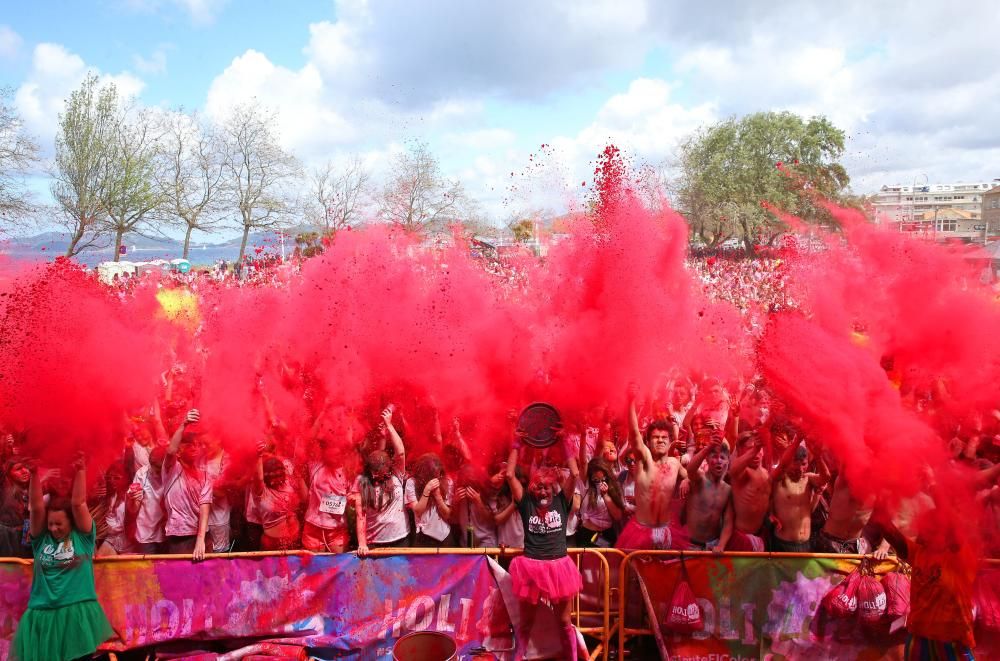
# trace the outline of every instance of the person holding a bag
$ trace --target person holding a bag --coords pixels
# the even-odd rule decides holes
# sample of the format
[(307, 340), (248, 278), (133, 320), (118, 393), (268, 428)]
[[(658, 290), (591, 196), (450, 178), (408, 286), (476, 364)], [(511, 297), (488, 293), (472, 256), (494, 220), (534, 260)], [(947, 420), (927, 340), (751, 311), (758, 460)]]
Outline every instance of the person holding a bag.
[(558, 470), (550, 467), (533, 469), (526, 491), (515, 474), (520, 447), (515, 444), (508, 459), (506, 478), (523, 523), (524, 533), (524, 554), (514, 558), (510, 567), (513, 589), (519, 603), (520, 618), (518, 622), (515, 659), (519, 661), (524, 658), (538, 606), (543, 601), (550, 605), (562, 625), (563, 654), (560, 658), (572, 661), (577, 658), (577, 633), (571, 622), (572, 600), (582, 587), (582, 576), (567, 552), (566, 529), (574, 487), (580, 475), (575, 456), (569, 458), (569, 474), (561, 483)]

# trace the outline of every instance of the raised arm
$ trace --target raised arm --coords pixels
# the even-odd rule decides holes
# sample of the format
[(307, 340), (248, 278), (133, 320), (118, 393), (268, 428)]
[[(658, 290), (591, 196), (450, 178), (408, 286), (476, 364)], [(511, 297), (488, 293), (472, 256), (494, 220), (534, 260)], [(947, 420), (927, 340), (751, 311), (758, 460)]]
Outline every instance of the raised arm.
[(80, 451), (74, 461), (75, 474), (72, 485), (71, 502), (74, 526), (78, 532), (89, 534), (93, 527), (93, 520), (90, 510), (87, 505), (86, 480), (86, 463), (84, 455)]
[(47, 524), (46, 519), (46, 506), (44, 500), (42, 485), (42, 481), (37, 466), (33, 461), (29, 463), (30, 474), (29, 491), (29, 531), (32, 538), (38, 538), (44, 533)]
[(809, 479), (809, 483), (816, 489), (821, 489), (829, 483), (831, 475), (829, 468), (823, 458), (820, 452), (816, 454), (817, 469), (816, 473), (810, 474)]
[(200, 419), (200, 412), (196, 409), (190, 409), (187, 414), (184, 421), (181, 425), (175, 432), (171, 438), (167, 448), (167, 453), (168, 457), (175, 458), (178, 452), (185, 429), (191, 425), (197, 424)]
[(570, 456), (568, 460), (569, 473), (560, 486), (567, 499), (571, 499), (572, 495), (575, 491), (580, 478), (579, 466), (575, 456)]
[(396, 430), (392, 422), (393, 410), (389, 407), (383, 410), (381, 415), (387, 430), (394, 452), (394, 462), (397, 471), (401, 473), (405, 471), (405, 447), (402, 439)]
[(516, 470), (519, 451), (516, 444), (511, 450), (508, 460), (506, 478), (511, 491), (512, 498), (515, 503), (519, 503), (523, 498), (523, 488), (516, 476)]
[(729, 473), (732, 480), (740, 479), (761, 447), (759, 438), (749, 449), (734, 458), (731, 463)]
[(455, 440), (455, 444), (464, 460), (467, 462), (472, 462), (472, 453), (461, 431), (461, 425), (459, 417), (455, 416), (452, 421), (452, 427)]
[(777, 465), (771, 471), (769, 477), (773, 483), (782, 476), (788, 466), (792, 461), (798, 448), (802, 444), (803, 437), (798, 437), (789, 444)]
[(703, 479), (700, 469), (700, 467), (711, 451), (721, 443), (714, 439), (710, 442), (705, 444), (703, 448), (694, 454), (690, 462), (687, 467), (687, 477), (690, 481), (693, 487), (699, 487)]
[(163, 421), (159, 398), (155, 398), (152, 408), (152, 417), (155, 435), (155, 442), (157, 445), (161, 445), (166, 442), (169, 436)]

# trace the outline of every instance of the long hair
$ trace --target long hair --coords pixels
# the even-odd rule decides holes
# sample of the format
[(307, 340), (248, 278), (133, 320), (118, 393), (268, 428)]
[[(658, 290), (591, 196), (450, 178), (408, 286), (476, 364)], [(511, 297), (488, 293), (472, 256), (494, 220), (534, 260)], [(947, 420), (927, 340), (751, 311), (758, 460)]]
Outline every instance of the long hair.
[(617, 507), (623, 511), (625, 508), (624, 499), (621, 492), (621, 487), (617, 477), (612, 471), (611, 467), (602, 458), (593, 458), (588, 462), (587, 469), (587, 498), (589, 499), (591, 506), (596, 506), (599, 496), (597, 488), (593, 485), (592, 480), (595, 473), (599, 472), (603, 472), (606, 478), (608, 486), (608, 493)]
[[(364, 469), (361, 475), (361, 497), (363, 506), (381, 513), (393, 501), (386, 499), (386, 490), (375, 483), (372, 477), (374, 473), (379, 472), (387, 468), (391, 469), (391, 459), (386, 451), (376, 450), (366, 455), (364, 459)], [(394, 489), (389, 491), (389, 496), (394, 495)]]
[(442, 493), (447, 493), (448, 479), (444, 471), (443, 463), (438, 455), (434, 453), (426, 453), (416, 458), (414, 462), (411, 471), (416, 494), (421, 495), (427, 483), (434, 479), (439, 479), (441, 484)]

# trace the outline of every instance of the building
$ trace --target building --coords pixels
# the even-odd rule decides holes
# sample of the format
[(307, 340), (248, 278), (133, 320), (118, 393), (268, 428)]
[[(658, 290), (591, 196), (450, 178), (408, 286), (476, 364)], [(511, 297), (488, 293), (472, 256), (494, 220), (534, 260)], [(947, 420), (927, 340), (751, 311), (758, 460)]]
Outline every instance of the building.
[(982, 195), (981, 221), (986, 227), (990, 236), (995, 236), (1000, 234), (1000, 185), (996, 185), (991, 189)]
[(902, 231), (914, 232), (942, 239), (957, 239), (967, 241), (982, 240), (986, 234), (995, 234), (1000, 228), (1000, 224), (994, 223), (987, 229), (982, 220), (984, 195), (996, 187), (995, 182), (974, 182), (968, 183), (883, 186), (872, 200), (877, 222), (897, 226)]

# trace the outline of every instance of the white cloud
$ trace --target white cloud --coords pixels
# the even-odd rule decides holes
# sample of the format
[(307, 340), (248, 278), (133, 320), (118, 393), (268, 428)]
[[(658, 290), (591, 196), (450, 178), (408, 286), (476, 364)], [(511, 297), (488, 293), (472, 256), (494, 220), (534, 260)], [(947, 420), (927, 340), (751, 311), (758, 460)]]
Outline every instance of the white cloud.
[(18, 88), (15, 95), (15, 103), (28, 129), (43, 140), (43, 144), (49, 144), (56, 134), (58, 114), (63, 110), (65, 100), (83, 81), (89, 71), (96, 71), (102, 84), (115, 83), (121, 98), (135, 97), (143, 90), (144, 82), (127, 72), (111, 75), (99, 72), (87, 66), (82, 58), (58, 44), (44, 43), (37, 45), (33, 52), (32, 65), (24, 81)]
[(206, 113), (217, 122), (224, 119), (235, 105), (255, 100), (270, 109), (277, 111), (279, 125), (278, 132), (283, 145), (307, 160), (313, 159), (324, 160), (331, 148), (357, 140), (358, 136), (355, 127), (336, 110), (326, 97), (323, 82), (313, 65), (309, 64), (297, 71), (273, 64), (264, 54), (251, 50), (235, 59), (210, 85), (206, 103)]
[(168, 45), (159, 45), (148, 58), (138, 54), (134, 54), (132, 60), (133, 66), (138, 73), (149, 75), (161, 75), (167, 72), (167, 55)]
[(6, 25), (0, 25), (0, 60), (9, 59), (13, 59), (19, 54), (23, 41), (19, 34)]
[(568, 0), (544, 3), (520, 0), (503, 3), (481, 3), (451, 0), (429, 3), (369, 3), (362, 0), (342, 0), (336, 3), (336, 21), (319, 22), (310, 27), (311, 39), (305, 51), (326, 81), (353, 91), (371, 95), (387, 103), (420, 108), (448, 96), (496, 95), (515, 99), (542, 98), (568, 83), (588, 83), (588, 77), (624, 65), (638, 65), (649, 41), (642, 28), (646, 21), (645, 0), (606, 0), (582, 4)]

